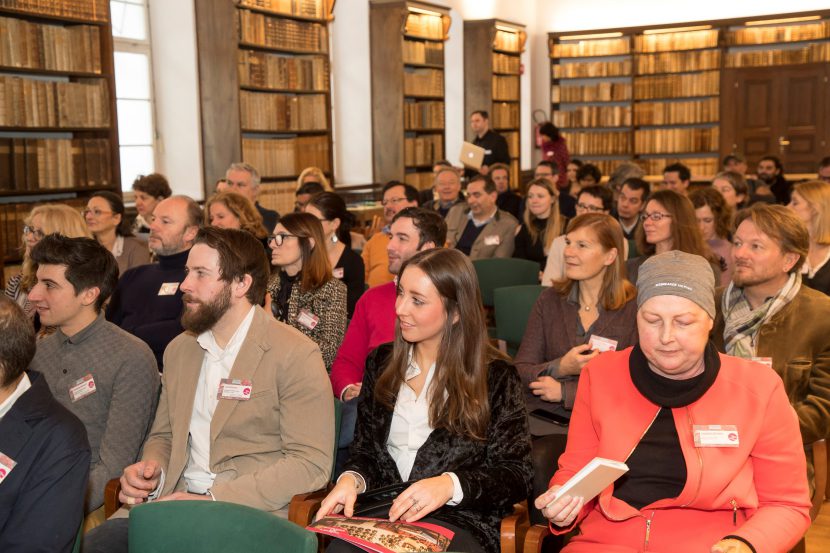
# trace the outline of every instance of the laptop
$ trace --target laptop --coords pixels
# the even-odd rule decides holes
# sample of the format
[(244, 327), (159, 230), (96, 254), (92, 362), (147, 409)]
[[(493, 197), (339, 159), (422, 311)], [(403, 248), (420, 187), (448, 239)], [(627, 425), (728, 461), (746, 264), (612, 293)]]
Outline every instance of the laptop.
[(463, 142), (460, 155), (459, 160), (464, 166), (479, 170), (481, 169), (485, 154), (485, 149), (468, 142)]

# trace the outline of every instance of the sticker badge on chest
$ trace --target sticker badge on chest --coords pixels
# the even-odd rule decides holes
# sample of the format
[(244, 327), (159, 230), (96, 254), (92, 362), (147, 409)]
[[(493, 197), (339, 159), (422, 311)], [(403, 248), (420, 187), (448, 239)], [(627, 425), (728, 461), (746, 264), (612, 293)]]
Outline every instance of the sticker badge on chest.
[(250, 380), (230, 379), (221, 379), (217, 395), (217, 399), (237, 400), (245, 401), (250, 399), (252, 391), (252, 383)]
[(736, 425), (693, 425), (695, 447), (739, 447), (739, 437)]
[(92, 375), (88, 374), (78, 380), (70, 386), (69, 391), (70, 398), (73, 403), (78, 401), (96, 392), (97, 391), (96, 384)]
[(344, 277), (344, 270), (344, 267), (334, 268), (332, 272), (334, 278), (341, 279), (345, 278)]
[(315, 315), (306, 309), (301, 309), (297, 317), (297, 322), (305, 328), (309, 330), (313, 330), (317, 326), (319, 322), (319, 317)]
[(595, 335), (591, 335), (588, 343), (591, 347), (592, 350), (596, 350), (601, 353), (609, 351), (616, 351), (618, 343), (616, 340), (614, 340), (600, 336)]
[(498, 235), (489, 235), (484, 237), (484, 244), (488, 246), (496, 246), (500, 245), (500, 236)]
[(167, 283), (162, 283), (158, 292), (158, 296), (170, 296), (175, 295), (178, 290), (180, 283), (176, 282), (165, 282)]
[(16, 462), (6, 455), (0, 452), (0, 483), (2, 483), (16, 465)]

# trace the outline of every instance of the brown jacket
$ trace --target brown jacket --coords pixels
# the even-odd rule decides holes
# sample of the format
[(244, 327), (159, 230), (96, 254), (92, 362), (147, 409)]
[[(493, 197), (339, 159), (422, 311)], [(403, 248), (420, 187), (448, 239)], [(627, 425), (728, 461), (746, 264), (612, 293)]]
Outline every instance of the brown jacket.
[[(519, 222), (510, 214), (498, 209), (492, 220), (488, 222), (473, 244), (469, 256), (471, 260), (493, 258), (507, 258), (512, 256), (514, 248), (514, 239)], [(467, 203), (454, 205), (447, 215), (446, 220), (448, 230), (447, 235), (447, 243), (449, 248), (454, 248), (462, 236), (469, 221), (468, 215), (470, 208)]]
[[(797, 412), (803, 441), (808, 444), (828, 436), (830, 421), (830, 298), (821, 293), (802, 285), (796, 297), (763, 325), (758, 334), (756, 353), (757, 357), (771, 357), (773, 369), (782, 377), (788, 398)], [(718, 311), (713, 332), (713, 340), (719, 351), (725, 352), (724, 341), (724, 323), (721, 305), (721, 298), (724, 290), (720, 289), (716, 296)]]

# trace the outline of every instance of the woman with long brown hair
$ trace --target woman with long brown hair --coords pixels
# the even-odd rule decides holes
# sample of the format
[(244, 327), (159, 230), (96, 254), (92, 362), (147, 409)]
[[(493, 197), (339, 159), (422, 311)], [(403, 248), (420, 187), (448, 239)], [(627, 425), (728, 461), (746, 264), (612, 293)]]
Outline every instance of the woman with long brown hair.
[(262, 216), (251, 201), (240, 194), (229, 191), (217, 193), (207, 201), (204, 212), (209, 226), (220, 228), (243, 230), (253, 235), (262, 242), (267, 251), (268, 231), (264, 225)]
[(522, 224), (517, 229), (513, 257), (537, 261), (540, 265), (540, 270), (544, 269), (547, 257), (553, 240), (562, 233), (565, 221), (559, 210), (558, 194), (548, 180), (540, 178), (532, 180), (528, 185)]
[(269, 242), (272, 249), (271, 261), (275, 268), (267, 286), (266, 305), (278, 320), (294, 327), (317, 343), (320, 349), (328, 371), (345, 334), (346, 322), (347, 296), (346, 286), (332, 274), (332, 270), (324, 244), (325, 240), (321, 223), (316, 217), (308, 213), (292, 213), (282, 217), (277, 224)]
[[(399, 276), (396, 306), (397, 321), (395, 342), (378, 347), (368, 358), (360, 398), (355, 436), (346, 470), (322, 504), (317, 518), (341, 511), (351, 517), (362, 493), (384, 487), (398, 486), (392, 505), (360, 514), (410, 522), (421, 520), (449, 528), (455, 533), (450, 550), (495, 553), (499, 550), (499, 526), (501, 518), (510, 512), (513, 504), (528, 495), (531, 475), (527, 421), (520, 380), (514, 367), (489, 345), (476, 273), (468, 257), (454, 249), (436, 249), (420, 252), (403, 265)], [(335, 542), (329, 551), (360, 551), (342, 542)]]
[(732, 273), (734, 266), (731, 252), (732, 248), (731, 239), (732, 224), (734, 219), (734, 212), (721, 193), (715, 187), (705, 187), (691, 192), (688, 197), (693, 204), (699, 228), (702, 236), (712, 252), (719, 260), (721, 271), (720, 286), (727, 286), (731, 280)]

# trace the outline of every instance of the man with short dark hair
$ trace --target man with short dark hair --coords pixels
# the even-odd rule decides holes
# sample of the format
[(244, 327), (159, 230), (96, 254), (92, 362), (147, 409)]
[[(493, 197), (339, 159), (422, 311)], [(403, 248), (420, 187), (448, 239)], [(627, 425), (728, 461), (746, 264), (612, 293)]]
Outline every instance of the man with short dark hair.
[(448, 230), (447, 235), (447, 245), (463, 252), (473, 260), (477, 259), (497, 257), (509, 257), (513, 254), (515, 231), (519, 223), (511, 214), (498, 209), (496, 202), (496, 189), (491, 177), (478, 175), (469, 182), (467, 188), (467, 205), (457, 205), (452, 208), (446, 218)]
[(458, 170), (451, 166), (441, 166), (436, 172), (434, 189), (438, 198), (425, 204), (424, 207), (436, 211), (445, 219), (450, 209), (457, 204), (466, 202), (462, 192), (461, 177)]
[(147, 343), (155, 355), (159, 371), (163, 371), (163, 353), (169, 342), (183, 331), (180, 321), (182, 309), (182, 293), (178, 287), (185, 277), (185, 266), (188, 254), (202, 222), (202, 210), (194, 200), (186, 196), (172, 196), (156, 205), (150, 226), (149, 247), (156, 256), (158, 263), (135, 267), (122, 275), (107, 308), (107, 319)]
[(307, 205), (314, 195), (325, 191), (325, 189), (321, 183), (314, 181), (306, 181), (295, 192), (295, 197), (294, 212), (304, 212)]
[(115, 258), (101, 244), (90, 238), (71, 238), (53, 234), (45, 237), (31, 249), (31, 260), (37, 264), (37, 282), (29, 294), (29, 300), (35, 307), (43, 325), (57, 328), (53, 334), (40, 340), (31, 368), (42, 373), (56, 399), (80, 419), (86, 427), (92, 452), (86, 510), (99, 520), (103, 519), (102, 508), (106, 483), (120, 474), (124, 467), (135, 461), (152, 420), (159, 388), (159, 376), (152, 350), (143, 342), (104, 319), (102, 308), (116, 285), (118, 270)]
[(784, 176), (784, 168), (780, 159), (775, 156), (769, 155), (761, 158), (758, 164), (757, 171), (758, 180), (754, 193), (760, 196), (769, 195), (774, 196), (777, 204), (786, 205), (790, 202), (792, 189), (792, 184)]
[(365, 281), (369, 288), (390, 282), (395, 278), (387, 269), (388, 261), (386, 249), (390, 239), (390, 225), (393, 218), (398, 212), (408, 207), (418, 207), (418, 191), (413, 186), (397, 181), (390, 181), (382, 188), (382, 202), (385, 225), (381, 231), (374, 234), (366, 243), (361, 254), (364, 262), (365, 272)]
[[(486, 176), (489, 172), (489, 167), (496, 163), (510, 164), (510, 156), (506, 139), (502, 136), (490, 128), (488, 111), (478, 110), (472, 113), (470, 117), (470, 125), (475, 136), (472, 143), (484, 149), (485, 153), (479, 173)], [(472, 176), (468, 174), (468, 178)]]
[(0, 416), (0, 552), (24, 552), (29, 551), (71, 553), (83, 517), (85, 496), (89, 474), (90, 450), (84, 426), (74, 415), (54, 399), (42, 374), (28, 369), (36, 349), (35, 335), (31, 322), (19, 306), (8, 298), (0, 297)]
[(819, 180), (830, 183), (830, 156), (826, 156), (819, 162), (819, 166), (817, 171)]
[(620, 223), (624, 236), (628, 243), (628, 259), (639, 256), (636, 246), (635, 234), (641, 222), (641, 216), (649, 196), (650, 186), (648, 182), (640, 178), (629, 178), (623, 182), (617, 201), (617, 218)]
[[(292, 496), (321, 488), (329, 480), (332, 458), (334, 408), (329, 383), (318, 346), (294, 328), (280, 322), (258, 306), (265, 294), (270, 265), (262, 245), (252, 234), (240, 230), (205, 228), (198, 233), (187, 261), (187, 276), (181, 285), (185, 307), (181, 322), (187, 331), (172, 341), (166, 351), (162, 390), (153, 426), (143, 449), (141, 461), (123, 469), (119, 500), (128, 505), (154, 500), (214, 500), (240, 504), (285, 517)], [(83, 546), (85, 552), (127, 552), (128, 512), (126, 507), (86, 535)]]
[(261, 215), (263, 219), (263, 224), (269, 233), (273, 231), (279, 219), (279, 213), (261, 206), (257, 199), (260, 187), (260, 176), (256, 168), (247, 163), (235, 162), (230, 165), (225, 174), (225, 181), (227, 185), (227, 190), (235, 192), (249, 199), (254, 205)]
[(723, 171), (735, 172), (745, 177), (748, 167), (745, 159), (743, 156), (736, 154), (729, 154), (723, 158), (722, 165)]
[(522, 198), (510, 187), (510, 169), (508, 165), (500, 163), (490, 166), (490, 175), (495, 184), (497, 193), (497, 198), (496, 202), (499, 209), (507, 212), (514, 216), (517, 220), (521, 220), (521, 213), (523, 205)]
[(689, 169), (681, 163), (674, 163), (665, 167), (663, 174), (663, 186), (668, 189), (674, 191), (683, 196), (687, 196), (691, 178), (691, 173)]

